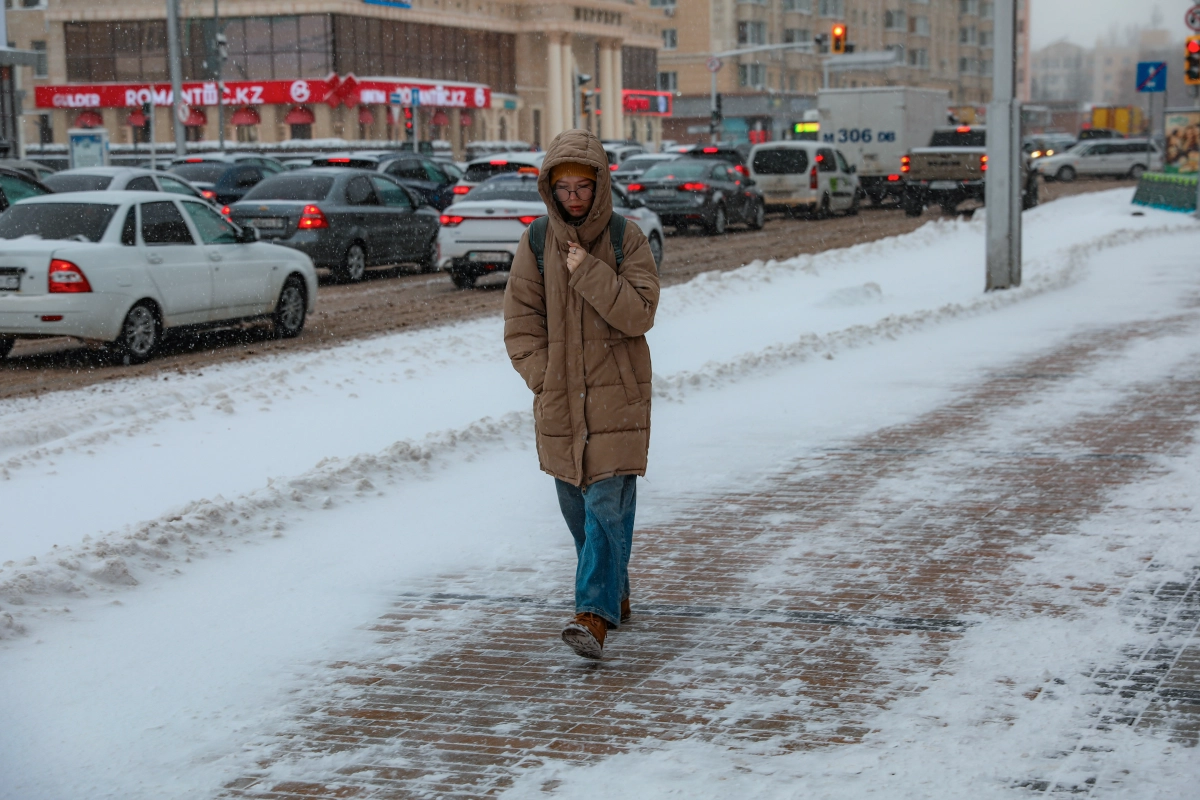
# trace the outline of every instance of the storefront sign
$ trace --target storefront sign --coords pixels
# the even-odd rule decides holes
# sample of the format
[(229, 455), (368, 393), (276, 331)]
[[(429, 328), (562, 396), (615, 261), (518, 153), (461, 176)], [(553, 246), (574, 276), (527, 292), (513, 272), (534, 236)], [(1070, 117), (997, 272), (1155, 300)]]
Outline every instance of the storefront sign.
[(633, 90), (622, 90), (624, 114), (667, 117), (673, 114), (673, 95), (669, 92)]
[[(352, 75), (342, 77), (332, 75), (325, 79), (313, 80), (307, 79), (225, 83), (223, 104), (235, 106), (286, 105), (324, 102), (334, 107), (342, 104), (353, 105), (388, 104), (393, 93), (408, 100), (400, 105), (417, 105), (412, 101), (415, 96), (421, 106), (448, 108), (490, 108), (492, 91), (485, 85), (448, 82), (424, 83), (378, 80), (360, 81)], [(43, 86), (34, 87), (36, 108), (53, 109), (133, 108), (148, 103), (163, 107), (172, 105), (172, 91), (169, 84), (111, 84)], [(184, 83), (182, 101), (189, 106), (217, 106), (218, 91), (216, 82)]]

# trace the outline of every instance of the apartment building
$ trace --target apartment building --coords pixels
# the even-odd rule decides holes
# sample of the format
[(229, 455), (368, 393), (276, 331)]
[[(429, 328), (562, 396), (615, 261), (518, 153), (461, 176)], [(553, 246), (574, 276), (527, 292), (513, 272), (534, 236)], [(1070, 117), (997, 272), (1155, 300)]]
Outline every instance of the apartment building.
[[(218, 89), (211, 0), (180, 0), (186, 130), (190, 140), (218, 139), (218, 97), (223, 97), (227, 140), (273, 142), (295, 139), (397, 140), (403, 138), (407, 114), (412, 112), (422, 137), (449, 140), (457, 152), (476, 140), (522, 140), (543, 146), (562, 129), (582, 124), (607, 137), (656, 141), (661, 135), (661, 120), (670, 113), (670, 96), (656, 91), (662, 15), (643, 0), (573, 0), (564, 3), (514, 0), (221, 0), (221, 27), (229, 46)], [(43, 65), (28, 76), (25, 141), (63, 143), (68, 128), (104, 126), (115, 143), (147, 142), (150, 125), (140, 106), (152, 100), (159, 141), (168, 140), (171, 124), (165, 0), (9, 0), (13, 31), (23, 30), (46, 53)]]
[[(668, 124), (667, 137), (692, 142), (707, 136), (713, 77), (705, 66), (709, 55), (770, 45), (797, 44), (807, 48), (767, 50), (725, 57), (716, 76), (716, 90), (722, 97), (724, 138), (743, 139), (752, 131), (764, 131), (772, 138), (786, 137), (805, 110), (815, 107), (816, 93), (824, 83), (827, 48), (814, 42), (819, 35), (828, 35), (835, 24), (844, 25), (856, 53), (892, 52), (896, 64), (885, 69), (832, 71), (828, 77), (830, 88), (884, 85), (908, 85), (947, 89), (956, 105), (980, 108), (990, 100), (993, 60), (993, 20), (995, 4), (990, 0), (650, 0), (650, 5), (663, 11), (663, 48), (659, 55), (659, 89), (676, 92), (675, 117)], [(1019, 0), (1018, 41), (1018, 84), (1028, 98), (1028, 0)]]

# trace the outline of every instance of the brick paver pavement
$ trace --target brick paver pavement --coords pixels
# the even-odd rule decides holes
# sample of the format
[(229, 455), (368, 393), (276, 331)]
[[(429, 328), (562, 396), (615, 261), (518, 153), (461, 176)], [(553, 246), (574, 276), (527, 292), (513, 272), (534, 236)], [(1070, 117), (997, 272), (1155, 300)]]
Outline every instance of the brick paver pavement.
[[(1090, 331), (981, 382), (933, 412), (822, 452), (810, 452), (748, 482), (746, 491), (677, 499), (679, 512), (665, 525), (639, 530), (633, 562), (635, 623), (611, 635), (605, 661), (593, 664), (570, 657), (556, 635), (568, 613), (572, 563), (549, 569), (441, 576), (424, 590), (404, 594), (374, 629), (396, 655), (378, 663), (335, 663), (329, 699), (285, 732), (278, 758), (330, 754), (328, 772), (311, 780), (282, 782), (253, 773), (227, 786), (226, 796), (244, 798), (368, 798), (475, 797), (495, 795), (523, 771), (552, 759), (586, 763), (654, 741), (697, 739), (779, 753), (862, 741), (877, 714), (900, 697), (920, 693), (972, 621), (991, 614), (1061, 613), (1014, 568), (1044, 537), (1068, 533), (1105, 508), (1112, 491), (1162, 473), (1161, 460), (1193, 444), (1200, 410), (1200, 349), (1161, 380), (1128, 383), (1104, 405), (1083, 405), (1060, 419), (1038, 402), (1139, 343), (1198, 332), (1200, 313), (1188, 310), (1175, 317)], [(1165, 581), (1153, 592), (1130, 598), (1121, 585), (1075, 586), (1088, 603), (1140, 603), (1147, 625), (1171, 630), (1157, 651), (1132, 655), (1125, 665), (1096, 665), (1097, 694), (1112, 691), (1094, 725), (1154, 725), (1193, 745), (1200, 716), (1197, 569), (1189, 581)], [(1078, 746), (1103, 774), (1102, 754), (1091, 754), (1083, 731)], [(1074, 791), (1050, 776), (1030, 789)]]

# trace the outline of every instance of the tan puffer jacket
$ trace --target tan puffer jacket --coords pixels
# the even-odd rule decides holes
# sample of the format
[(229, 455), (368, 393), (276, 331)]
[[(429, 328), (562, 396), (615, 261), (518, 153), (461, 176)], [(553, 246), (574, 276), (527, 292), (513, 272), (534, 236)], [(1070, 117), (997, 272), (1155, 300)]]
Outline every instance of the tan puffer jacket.
[[(548, 148), (537, 185), (550, 215), (544, 253), (544, 276), (540, 275), (526, 232), (515, 256), (505, 295), (505, 344), (513, 365), (535, 395), (534, 412), (539, 461), (544, 472), (581, 487), (616, 475), (645, 475), (650, 430), (651, 360), (644, 334), (652, 327), (659, 296), (657, 269), (645, 235), (632, 220), (625, 225), (622, 265), (618, 270), (608, 228), (612, 211), (611, 181), (606, 154), (598, 138), (583, 130), (569, 130), (557, 136)], [(569, 161), (587, 164), (597, 170), (597, 189), (590, 215), (577, 227), (568, 224), (559, 213), (548, 178), (553, 166)], [(588, 255), (572, 275), (565, 266), (569, 239), (580, 243)]]

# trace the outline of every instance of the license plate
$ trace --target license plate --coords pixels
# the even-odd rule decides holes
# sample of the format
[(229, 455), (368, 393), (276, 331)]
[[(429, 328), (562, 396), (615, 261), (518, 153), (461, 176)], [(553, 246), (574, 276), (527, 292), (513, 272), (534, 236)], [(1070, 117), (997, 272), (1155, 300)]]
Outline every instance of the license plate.
[(953, 190), (959, 187), (955, 181), (931, 181), (928, 187), (933, 190)]
[(677, 192), (673, 190), (656, 190), (648, 193), (650, 197), (661, 198), (672, 198), (677, 196)]
[(512, 255), (506, 251), (479, 251), (468, 253), (468, 261), (498, 264), (506, 264), (511, 261)]
[(0, 291), (17, 291), (20, 287), (20, 277), (17, 275), (0, 275)]
[(284, 219), (278, 218), (252, 218), (247, 220), (247, 224), (258, 229), (282, 229), (285, 223)]

